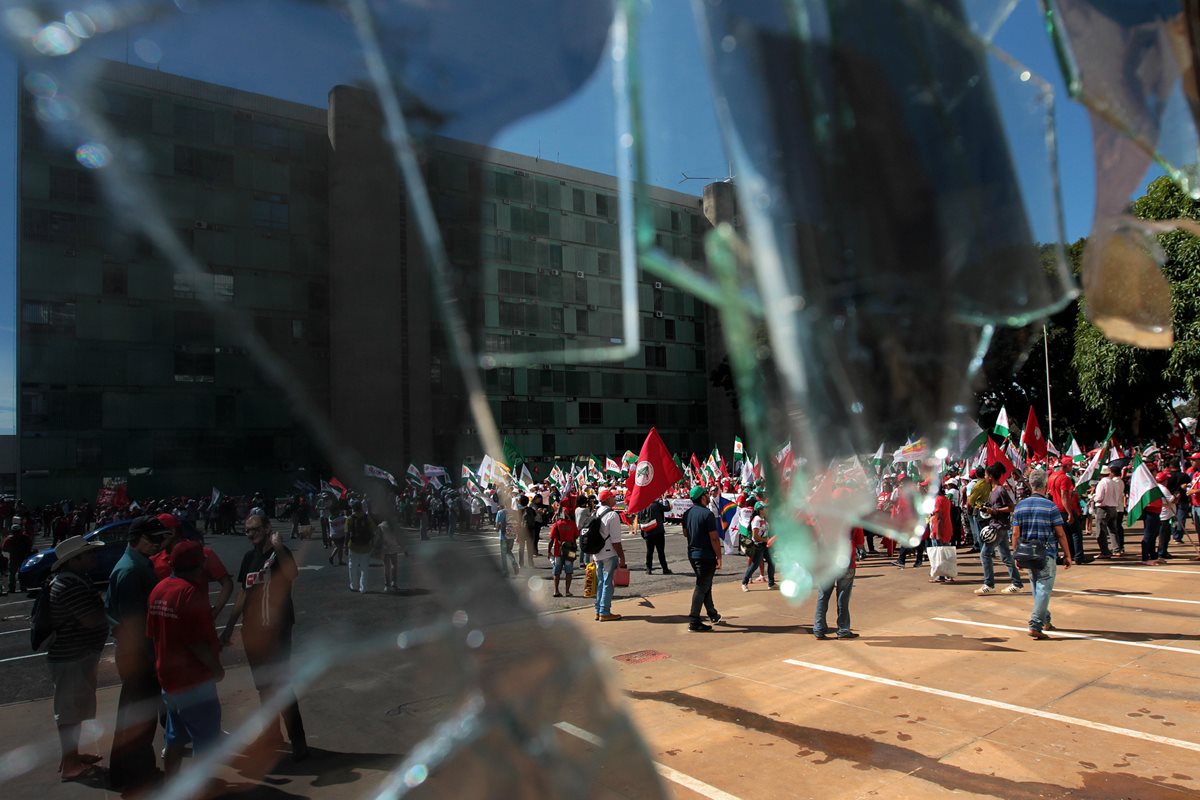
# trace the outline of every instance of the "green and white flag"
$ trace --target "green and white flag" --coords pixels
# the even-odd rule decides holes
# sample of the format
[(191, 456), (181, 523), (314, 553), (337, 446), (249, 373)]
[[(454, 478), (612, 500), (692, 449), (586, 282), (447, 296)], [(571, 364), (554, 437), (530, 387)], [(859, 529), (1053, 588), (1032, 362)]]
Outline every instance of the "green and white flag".
[(882, 441), (877, 450), (871, 458), (870, 461), (875, 468), (877, 474), (883, 465), (885, 443)]
[(1156, 500), (1160, 500), (1165, 496), (1164, 487), (1158, 484), (1153, 475), (1143, 462), (1141, 455), (1137, 454), (1134, 458), (1130, 488), (1129, 503), (1125, 526), (1132, 526), (1135, 521), (1141, 518), (1150, 504)]
[(988, 433), (981, 428), (976, 422), (973, 427), (976, 429), (976, 433), (966, 445), (963, 451), (962, 455), (966, 455), (974, 453), (985, 446), (988, 439)]
[(629, 450), (626, 450), (622, 458), (622, 466), (626, 472), (630, 467), (636, 467), (638, 460), (638, 455)]
[(1065, 453), (1074, 461), (1078, 463), (1081, 462), (1086, 461), (1086, 455), (1081, 450), (1076, 440), (1072, 437), (1070, 445)]
[(1076, 488), (1079, 489), (1100, 478), (1100, 470), (1108, 462), (1109, 445), (1114, 430), (1111, 426), (1103, 444), (1088, 463), (1083, 472), (1076, 482)]
[(611, 476), (618, 477), (622, 474), (622, 470), (615, 460), (606, 456), (605, 461), (605, 473)]
[(744, 445), (740, 437), (735, 437), (733, 449), (735, 456), (744, 456), (745, 452)]
[(1005, 408), (1002, 406), (993, 429), (993, 433), (1006, 438), (1010, 436), (1010, 430), (1008, 416)]

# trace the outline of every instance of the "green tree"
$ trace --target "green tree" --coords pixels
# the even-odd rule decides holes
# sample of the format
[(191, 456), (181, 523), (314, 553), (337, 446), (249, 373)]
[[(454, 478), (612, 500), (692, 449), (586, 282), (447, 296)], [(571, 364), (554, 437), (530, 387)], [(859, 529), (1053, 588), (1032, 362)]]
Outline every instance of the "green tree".
[[(1195, 397), (1200, 391), (1200, 240), (1185, 231), (1175, 231), (1157, 236), (1167, 258), (1162, 270), (1171, 287), (1175, 344), (1170, 350), (1148, 350), (1111, 342), (1085, 318), (1085, 302), (1081, 300), (1075, 332), (1074, 364), (1083, 403), (1091, 411), (1112, 422), (1120, 435), (1165, 437), (1171, 426), (1165, 404), (1175, 397)], [(1200, 203), (1189, 198), (1165, 176), (1151, 183), (1145, 195), (1133, 203), (1133, 214), (1151, 220), (1200, 219)]]

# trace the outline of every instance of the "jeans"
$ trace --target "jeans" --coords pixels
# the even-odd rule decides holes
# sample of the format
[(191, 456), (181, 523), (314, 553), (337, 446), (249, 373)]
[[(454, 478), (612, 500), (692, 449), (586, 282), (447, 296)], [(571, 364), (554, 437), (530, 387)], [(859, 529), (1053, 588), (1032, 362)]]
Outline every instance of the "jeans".
[(1056, 560), (1054, 556), (1048, 554), (1039, 568), (1030, 568), (1030, 577), (1033, 593), (1033, 609), (1029, 624), (1030, 629), (1040, 631), (1052, 622), (1049, 607), (1056, 576)]
[(349, 580), (350, 589), (362, 592), (367, 592), (367, 576), (370, 552), (356, 552), (351, 548), (348, 558)]
[(761, 563), (765, 560), (767, 567), (767, 577), (769, 586), (775, 586), (775, 566), (768, 547), (765, 543), (761, 542), (756, 544), (751, 560), (743, 576), (742, 583), (743, 587), (748, 584)]
[(851, 633), (850, 601), (855, 575), (855, 568), (850, 568), (830, 585), (820, 588), (817, 594), (813, 628), (813, 635), (823, 635), (828, 629), (826, 618), (831, 595), (836, 591), (837, 629), (837, 635), (843, 635)]
[(712, 584), (717, 565), (715, 559), (704, 559), (688, 558), (696, 577), (689, 614), (690, 619), (693, 624), (699, 624), (701, 620), (701, 608), (703, 607), (711, 619), (719, 616), (712, 598)]
[(1023, 585), (1020, 573), (1015, 564), (1011, 553), (1010, 536), (1010, 531), (1006, 528), (1001, 530), (999, 538), (992, 544), (984, 544), (981, 553), (981, 560), (983, 571), (983, 581), (985, 585), (994, 588), (995, 583), (993, 563), (993, 553), (999, 551), (1001, 559), (1008, 569), (1012, 585), (1022, 589)]
[(501, 571), (503, 576), (508, 576), (510, 567), (513, 575), (517, 575), (519, 572), (517, 561), (513, 553), (513, 543), (503, 531), (499, 534), (500, 546), (500, 551)]
[(1084, 552), (1083, 536), (1081, 524), (1077, 515), (1074, 519), (1063, 525), (1064, 531), (1071, 550), (1071, 556), (1073, 561), (1077, 563), (1082, 563)]
[(1186, 528), (1186, 523), (1189, 516), (1188, 506), (1186, 502), (1179, 502), (1177, 506), (1175, 520), (1175, 528), (1173, 532), (1173, 537), (1176, 542), (1182, 542), (1182, 538)]
[(982, 549), (982, 543), (980, 539), (980, 534), (981, 526), (979, 517), (973, 513), (968, 515), (968, 521), (974, 547), (977, 551)]
[(161, 692), (167, 711), (167, 720), (164, 741), (169, 749), (191, 741), (194, 754), (199, 754), (216, 743), (221, 735), (221, 707), (215, 682), (211, 680), (177, 693)]
[(1157, 558), (1164, 559), (1167, 557), (1169, 544), (1173, 531), (1173, 520), (1167, 520), (1165, 521), (1160, 518), (1159, 525)]
[(597, 578), (595, 609), (598, 616), (610, 615), (614, 588), (614, 573), (619, 561), (618, 556), (614, 555), (603, 559), (593, 558), (597, 568)]
[[(1156, 513), (1146, 512), (1143, 516), (1144, 531), (1141, 546), (1141, 561), (1150, 561), (1155, 559), (1158, 548), (1158, 543), (1161, 526), (1161, 521)], [(1165, 553), (1166, 543), (1162, 542), (1162, 549)]]

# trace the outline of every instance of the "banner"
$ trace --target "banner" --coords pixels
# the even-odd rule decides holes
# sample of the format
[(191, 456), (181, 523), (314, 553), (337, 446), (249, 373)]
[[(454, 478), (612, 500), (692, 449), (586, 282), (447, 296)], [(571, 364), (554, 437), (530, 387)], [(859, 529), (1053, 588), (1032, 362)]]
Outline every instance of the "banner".
[(395, 477), (390, 473), (378, 467), (368, 464), (364, 464), (364, 474), (369, 477), (385, 480), (395, 487), (397, 484)]

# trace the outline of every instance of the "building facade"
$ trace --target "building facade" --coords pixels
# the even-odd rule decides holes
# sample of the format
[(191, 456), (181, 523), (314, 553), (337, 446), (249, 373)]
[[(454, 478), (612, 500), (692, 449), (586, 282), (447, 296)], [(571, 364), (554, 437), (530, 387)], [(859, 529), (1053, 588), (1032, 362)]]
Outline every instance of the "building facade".
[(22, 495), (35, 500), (94, 497), (103, 477), (127, 479), (132, 496), (207, 493), (213, 485), (227, 492), (276, 491), (322, 463), (308, 436), (249, 359), (242, 338), (215, 320), (200, 298), (205, 292), (233, 308), (302, 382), (319, 408), (328, 408), (328, 143), (323, 110), (112, 62), (96, 85), (98, 105), (117, 134), (141, 148), (145, 173), (181, 238), (207, 272), (197, 277), (184, 273), (110, 211), (96, 175), (41, 129), (30, 94), (21, 103), (19, 289), (20, 466)]
[[(131, 495), (285, 493), (298, 479), (315, 483), (330, 467), (311, 429), (301, 425), (282, 392), (248, 354), (244, 335), (201, 300), (207, 295), (257, 335), (292, 377), (345, 452), (399, 474), (409, 462), (446, 464), (479, 457), (479, 439), (443, 325), (423, 248), (372, 95), (356, 88), (335, 87), (324, 110), (113, 62), (97, 83), (97, 103), (118, 135), (139, 146), (152, 192), (166, 204), (171, 224), (205, 272), (188, 275), (110, 212), (96, 174), (41, 129), (32, 97), (21, 103), (19, 284), (20, 492), (34, 502), (93, 497), (105, 479), (127, 479)], [(476, 354), (527, 354), (529, 364), (484, 370), (486, 398), (501, 429), (543, 475), (555, 460), (636, 450), (652, 424), (678, 453), (709, 448), (707, 310), (686, 291), (639, 271), (637, 287), (642, 348), (624, 362), (562, 365), (536, 355), (623, 342), (615, 180), (607, 175), (439, 138), (422, 146), (423, 171), (450, 260), (448, 282)], [(653, 221), (659, 246), (685, 261), (700, 262), (707, 223), (698, 197), (652, 188)]]
[[(487, 369), (483, 374), (489, 405), (501, 429), (543, 476), (555, 460), (639, 450), (648, 428), (655, 425), (670, 448), (680, 452), (703, 451), (712, 445), (707, 428), (706, 309), (693, 295), (639, 270), (637, 287), (642, 347), (632, 360), (586, 364), (556, 364), (552, 354), (585, 347), (616, 346), (623, 340), (615, 178), (578, 168), (445, 139), (433, 139), (422, 146), (423, 173), (450, 261), (447, 276), (477, 355), (525, 355), (528, 365)], [(425, 256), (397, 174), (378, 165), (393, 161), (378, 110), (368, 92), (336, 86), (330, 98), (330, 130), (334, 148), (331, 197), (332, 332), (334, 385), (359, 388), (334, 395), (334, 425), (367, 456), (401, 468), (405, 462), (449, 463), (478, 456), (480, 445), (432, 296)], [(689, 262), (703, 261), (702, 238), (709, 226), (697, 197), (653, 187), (650, 192), (657, 243), (667, 252)], [(375, 378), (338, 359), (357, 347), (367, 362), (387, 365), (388, 375)], [(383, 431), (378, 423), (389, 407), (398, 425)], [(380, 297), (394, 299), (381, 308)]]

